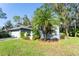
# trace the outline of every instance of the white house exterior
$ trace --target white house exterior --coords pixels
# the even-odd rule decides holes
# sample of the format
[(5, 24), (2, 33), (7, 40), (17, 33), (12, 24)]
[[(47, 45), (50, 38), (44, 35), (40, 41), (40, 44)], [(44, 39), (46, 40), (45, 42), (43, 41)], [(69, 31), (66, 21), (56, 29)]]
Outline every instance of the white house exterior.
[(55, 38), (60, 39), (60, 35), (59, 26), (55, 26), (54, 32), (55, 30), (55, 35), (52, 36), (51, 39)]
[(18, 30), (20, 31), (14, 31), (10, 32), (11, 37), (21, 38), (19, 37), (21, 37), (20, 32), (22, 31)]
[[(47, 38), (52, 40), (53, 39), (60, 39), (60, 37), (59, 26), (55, 25), (53, 29), (52, 30), (52, 34), (48, 34), (47, 36), (49, 36)], [(40, 35), (41, 37), (39, 38), (44, 39), (45, 38), (45, 34), (40, 30)], [(54, 31), (54, 32), (53, 33), (53, 31)]]
[(32, 38), (32, 33), (31, 28), (28, 27), (30, 26), (20, 26), (22, 27), (18, 27), (10, 29), (8, 31), (11, 36), (12, 37), (17, 38), (21, 38), (21, 32), (24, 32), (25, 33), (24, 36), (26, 36), (26, 33), (29, 33), (29, 34), (28, 38), (29, 36), (31, 40)]
[[(33, 39), (33, 35), (32, 28), (31, 28), (28, 26), (23, 26), (14, 28), (8, 30), (11, 36), (11, 37), (20, 38), (21, 38), (21, 32), (22, 32), (26, 33), (24, 35), (26, 38), (26, 36), (29, 32), (29, 36), (28, 36), (30, 39), (31, 41)], [(54, 34), (52, 31), (52, 34), (48, 34), (48, 38), (50, 39), (54, 39), (55, 38), (60, 39), (59, 26), (55, 26), (55, 28), (53, 29), (55, 32)], [(40, 32), (40, 38), (45, 38), (43, 33), (42, 32), (41, 30)]]
[(29, 37), (32, 41), (33, 37), (33, 32), (31, 30), (30, 37)]

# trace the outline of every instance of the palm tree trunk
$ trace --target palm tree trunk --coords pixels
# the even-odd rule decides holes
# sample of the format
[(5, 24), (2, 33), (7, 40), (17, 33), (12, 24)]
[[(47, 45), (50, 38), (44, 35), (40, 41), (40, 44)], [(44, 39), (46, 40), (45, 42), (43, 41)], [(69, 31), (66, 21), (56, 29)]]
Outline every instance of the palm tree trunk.
[(45, 40), (48, 40), (48, 36), (46, 32), (46, 36)]

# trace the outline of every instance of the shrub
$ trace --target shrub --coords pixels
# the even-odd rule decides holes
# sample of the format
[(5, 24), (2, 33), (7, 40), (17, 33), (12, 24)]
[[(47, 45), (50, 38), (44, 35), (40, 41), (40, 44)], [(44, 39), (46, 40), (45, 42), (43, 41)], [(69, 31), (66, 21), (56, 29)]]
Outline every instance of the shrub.
[(25, 39), (29, 39), (27, 31), (25, 34), (25, 32), (21, 32), (21, 38)]
[(21, 38), (25, 39), (25, 34), (24, 36), (25, 32), (21, 32)]
[(65, 39), (65, 33), (60, 33), (60, 39)]
[(37, 30), (33, 30), (34, 35), (33, 33), (33, 39), (35, 40), (40, 38), (40, 32)]
[(34, 35), (33, 38), (35, 40), (40, 38), (40, 36), (36, 35)]
[(0, 32), (0, 38), (4, 38), (11, 37), (8, 32)]
[(77, 31), (76, 36), (79, 37), (79, 32), (78, 33)]

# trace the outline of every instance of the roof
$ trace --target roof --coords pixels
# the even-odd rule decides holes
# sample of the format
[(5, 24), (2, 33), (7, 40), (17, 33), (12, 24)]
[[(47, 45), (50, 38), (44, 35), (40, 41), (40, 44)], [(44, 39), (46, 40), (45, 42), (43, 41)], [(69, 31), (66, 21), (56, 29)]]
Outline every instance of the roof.
[(27, 26), (22, 26), (9, 29), (7, 30), (9, 31), (20, 30), (22, 29), (27, 30), (32, 30), (32, 29), (31, 25)]

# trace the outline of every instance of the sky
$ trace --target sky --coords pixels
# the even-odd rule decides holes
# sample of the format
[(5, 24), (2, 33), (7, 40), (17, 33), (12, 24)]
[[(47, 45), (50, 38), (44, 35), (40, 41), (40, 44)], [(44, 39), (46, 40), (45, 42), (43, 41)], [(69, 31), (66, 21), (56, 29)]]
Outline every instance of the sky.
[(9, 20), (13, 21), (13, 16), (19, 16), (24, 17), (22, 16), (27, 15), (30, 20), (32, 19), (33, 15), (35, 10), (41, 6), (43, 4), (37, 3), (6, 3), (8, 4), (4, 3), (5, 4), (0, 3), (0, 8), (2, 8), (3, 12), (4, 12), (8, 15), (6, 15), (7, 17), (7, 19), (0, 19), (0, 27), (4, 26), (5, 23)]

